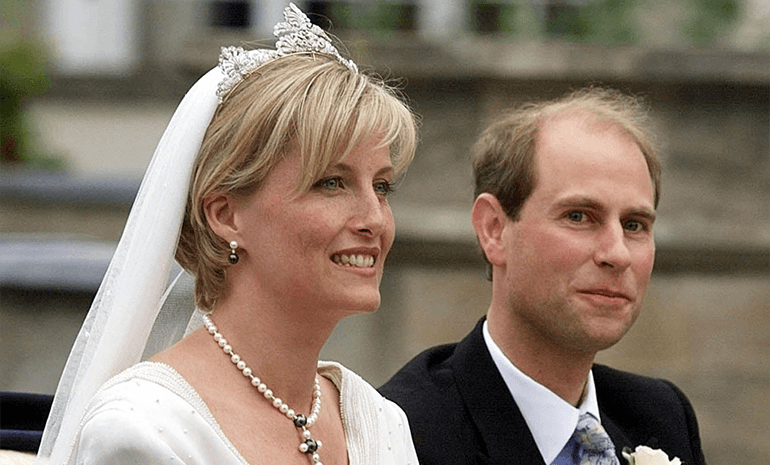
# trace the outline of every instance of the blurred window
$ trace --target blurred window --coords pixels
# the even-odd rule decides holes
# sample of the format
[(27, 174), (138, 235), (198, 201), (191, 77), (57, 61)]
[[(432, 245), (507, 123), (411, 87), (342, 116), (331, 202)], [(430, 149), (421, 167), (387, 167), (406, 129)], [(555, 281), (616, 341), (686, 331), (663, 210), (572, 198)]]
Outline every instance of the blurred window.
[(235, 29), (248, 29), (251, 25), (251, 10), (252, 6), (250, 0), (217, 0), (209, 2), (209, 24), (214, 27), (218, 28)]
[(304, 9), (312, 21), (332, 33), (347, 30), (392, 31), (412, 32), (417, 30), (417, 22), (418, 8), (414, 1), (384, 0), (377, 1), (355, 0), (312, 0), (304, 2)]
[[(588, 4), (593, 0), (468, 0), (467, 4), (469, 16), (469, 29), (478, 34), (504, 34), (509, 35), (521, 33), (516, 28), (522, 28), (522, 21), (536, 22), (534, 29), (542, 30), (547, 37), (560, 38), (579, 36), (583, 33), (583, 22), (579, 14), (582, 7)], [(527, 29), (532, 30), (532, 25)]]
[(544, 11), (545, 29), (547, 36), (555, 38), (580, 37), (586, 34), (589, 26), (580, 16), (580, 7), (587, 5), (590, 0), (545, 0), (543, 6)]
[(503, 19), (506, 9), (516, 8), (508, 2), (494, 1), (471, 1), (469, 6), (470, 14), (470, 26), (472, 31), (481, 34), (491, 34), (500, 32), (506, 29)]

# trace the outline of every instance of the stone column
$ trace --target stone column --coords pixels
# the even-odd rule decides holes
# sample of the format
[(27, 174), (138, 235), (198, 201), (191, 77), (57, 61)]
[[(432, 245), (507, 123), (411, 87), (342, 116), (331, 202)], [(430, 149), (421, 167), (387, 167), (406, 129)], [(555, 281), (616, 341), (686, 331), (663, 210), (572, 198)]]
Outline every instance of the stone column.
[[(253, 25), (256, 37), (265, 38), (272, 38), (273, 28), (276, 23), (283, 20), (283, 10), (289, 4), (284, 0), (252, 0), (252, 6), (251, 10), (252, 14), (251, 22)], [(304, 6), (302, 1), (294, 1), (302, 10)]]
[(417, 4), (419, 9), (418, 26), (421, 35), (426, 38), (431, 39), (439, 39), (452, 37), (457, 35), (467, 28), (467, 9), (465, 0), (445, 0), (441, 1), (429, 0), (417, 0)]

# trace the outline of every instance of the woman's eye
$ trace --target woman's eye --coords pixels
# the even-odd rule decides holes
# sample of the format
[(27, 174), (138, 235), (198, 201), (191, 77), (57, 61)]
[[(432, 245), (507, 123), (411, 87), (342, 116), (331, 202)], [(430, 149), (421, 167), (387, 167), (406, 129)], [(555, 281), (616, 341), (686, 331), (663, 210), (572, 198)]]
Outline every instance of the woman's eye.
[(335, 177), (328, 178), (322, 179), (316, 183), (316, 186), (322, 188), (332, 190), (338, 189), (342, 187), (342, 182), (341, 178)]
[(381, 195), (385, 196), (393, 191), (393, 187), (391, 183), (387, 181), (382, 181), (374, 184), (374, 186), (375, 192)]

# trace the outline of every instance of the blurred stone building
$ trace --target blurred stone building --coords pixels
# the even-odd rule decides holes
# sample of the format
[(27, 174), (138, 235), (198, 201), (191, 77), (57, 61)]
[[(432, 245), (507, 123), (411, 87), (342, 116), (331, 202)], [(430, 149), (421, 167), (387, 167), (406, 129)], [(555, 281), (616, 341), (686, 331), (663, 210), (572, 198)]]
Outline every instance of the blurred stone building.
[[(383, 283), (383, 306), (377, 313), (344, 320), (325, 349), (324, 356), (341, 361), (378, 386), (411, 357), (428, 346), (460, 339), (485, 312), (491, 291), (468, 218), (473, 194), (467, 151), (488, 120), (520, 102), (552, 97), (589, 84), (609, 85), (643, 96), (649, 103), (664, 146), (665, 175), (658, 223), (656, 265), (643, 312), (633, 331), (618, 345), (600, 356), (601, 361), (623, 369), (671, 379), (688, 394), (699, 416), (706, 455), (710, 463), (760, 463), (770, 460), (770, 160), (770, 7), (763, 0), (724, 2), (648, 0), (614, 1), (615, 9), (587, 9), (601, 0), (385, 1), (296, 1), (318, 21), (344, 40), (357, 63), (397, 82), (421, 118), (421, 144), (414, 164), (392, 198), (398, 233)], [(60, 155), (66, 162), (67, 172), (50, 174), (4, 166), (0, 176), (0, 342), (4, 356), (0, 369), (0, 390), (53, 392), (67, 353), (108, 262), (144, 170), (174, 108), (191, 83), (216, 63), (220, 45), (272, 42), (270, 28), (279, 18), (285, 1), (80, 0), (36, 1), (27, 12), (28, 27), (50, 44), (52, 86), (48, 93), (27, 105), (41, 150)], [(707, 10), (715, 2), (727, 7), (720, 13)]]

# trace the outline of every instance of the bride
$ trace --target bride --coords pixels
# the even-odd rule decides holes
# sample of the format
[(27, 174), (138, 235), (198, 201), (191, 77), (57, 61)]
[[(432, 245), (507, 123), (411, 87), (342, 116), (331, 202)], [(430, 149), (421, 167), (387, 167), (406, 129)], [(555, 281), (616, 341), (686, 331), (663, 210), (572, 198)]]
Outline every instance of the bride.
[[(415, 119), (409, 110), (385, 84), (361, 73), (300, 10), (291, 4), (285, 11), (286, 22), (276, 25), (276, 50), (223, 48), (219, 66), (207, 74), (188, 92), (169, 124), (149, 167), (115, 255), (66, 365), (43, 440), (37, 463), (133, 464), (144, 463), (227, 464), (400, 464), (417, 463), (405, 414), (359, 377), (337, 363), (317, 362), (320, 350), (337, 323), (346, 316), (376, 310), (380, 301), (379, 286), (384, 263), (394, 238), (394, 222), (388, 202), (389, 189), (411, 161), (416, 145)], [(172, 276), (169, 291), (165, 285), (174, 258), (194, 279), (195, 312), (174, 296), (185, 279)]]

